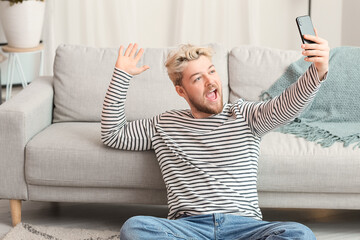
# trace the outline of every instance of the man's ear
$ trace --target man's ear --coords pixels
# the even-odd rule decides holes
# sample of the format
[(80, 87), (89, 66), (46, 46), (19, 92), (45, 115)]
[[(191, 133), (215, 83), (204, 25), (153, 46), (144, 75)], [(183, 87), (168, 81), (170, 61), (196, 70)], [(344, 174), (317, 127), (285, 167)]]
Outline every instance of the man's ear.
[(179, 85), (177, 85), (176, 84), (175, 89), (179, 96), (184, 97), (185, 99), (186, 94), (183, 87)]

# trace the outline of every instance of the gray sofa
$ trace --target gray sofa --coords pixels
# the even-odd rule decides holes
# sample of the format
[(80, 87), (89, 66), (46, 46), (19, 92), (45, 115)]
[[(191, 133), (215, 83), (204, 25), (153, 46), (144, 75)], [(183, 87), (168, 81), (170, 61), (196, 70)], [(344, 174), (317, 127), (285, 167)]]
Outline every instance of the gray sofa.
[[(112, 149), (103, 145), (100, 139), (100, 118), (103, 99), (112, 75), (118, 49), (105, 49), (68, 45), (62, 45), (57, 49), (53, 77), (40, 77), (17, 95), (0, 106), (0, 199), (11, 199), (13, 225), (21, 221), (21, 200), (61, 202), (105, 202), (148, 204), (166, 204), (166, 192), (154, 151), (137, 152)], [(258, 183), (260, 207), (302, 208), (360, 209), (360, 149), (344, 148), (339, 142), (328, 149), (289, 134), (271, 132), (264, 137), (261, 144)], [(253, 46), (241, 46), (228, 50), (217, 44), (212, 44), (215, 51), (213, 62), (223, 81), (224, 97), (225, 103), (240, 98), (257, 101), (261, 92), (269, 87), (284, 71), (290, 63), (301, 57), (300, 52), (280, 50)], [(147, 64), (152, 68), (132, 80), (126, 104), (126, 114), (129, 121), (142, 118), (148, 118), (170, 109), (188, 108), (187, 103), (177, 95), (171, 82), (168, 77), (163, 63), (170, 49), (146, 49), (139, 65)]]

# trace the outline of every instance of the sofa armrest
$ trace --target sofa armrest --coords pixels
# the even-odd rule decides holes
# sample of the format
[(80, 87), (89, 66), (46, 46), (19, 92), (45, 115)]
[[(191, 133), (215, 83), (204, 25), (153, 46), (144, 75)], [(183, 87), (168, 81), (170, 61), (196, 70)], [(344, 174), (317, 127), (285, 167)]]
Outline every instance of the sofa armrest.
[(51, 124), (52, 120), (53, 104), (53, 81), (52, 77), (40, 77), (34, 81), (22, 91), (0, 106), (0, 174), (1, 178), (0, 185), (0, 199), (19, 199), (28, 200), (27, 186), (25, 180), (24, 166), (25, 150), (25, 146), (30, 139), (39, 132)]

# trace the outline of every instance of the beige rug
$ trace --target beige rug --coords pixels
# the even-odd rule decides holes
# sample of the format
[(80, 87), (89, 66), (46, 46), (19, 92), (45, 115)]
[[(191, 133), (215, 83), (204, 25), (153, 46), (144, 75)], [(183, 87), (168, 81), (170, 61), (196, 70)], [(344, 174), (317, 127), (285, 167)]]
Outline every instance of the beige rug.
[(104, 230), (100, 231), (96, 230), (78, 229), (56, 227), (38, 226), (25, 223), (20, 223), (4, 236), (1, 240), (119, 240), (119, 232)]

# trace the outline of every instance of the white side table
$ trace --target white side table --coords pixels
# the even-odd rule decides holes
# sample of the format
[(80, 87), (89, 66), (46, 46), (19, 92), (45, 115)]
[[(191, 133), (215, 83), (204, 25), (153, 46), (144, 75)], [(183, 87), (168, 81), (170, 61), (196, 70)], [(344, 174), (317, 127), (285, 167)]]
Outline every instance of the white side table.
[(43, 44), (39, 44), (39, 45), (33, 48), (15, 48), (10, 46), (6, 46), (2, 47), (3, 52), (4, 52), (9, 54), (8, 61), (8, 67), (6, 83), (6, 102), (11, 96), (12, 88), (15, 68), (17, 68), (19, 74), (21, 79), (21, 82), (24, 89), (27, 85), (28, 81), (26, 79), (19, 57), (19, 55), (24, 54), (40, 54), (40, 62), (39, 75), (42, 75), (43, 67)]

